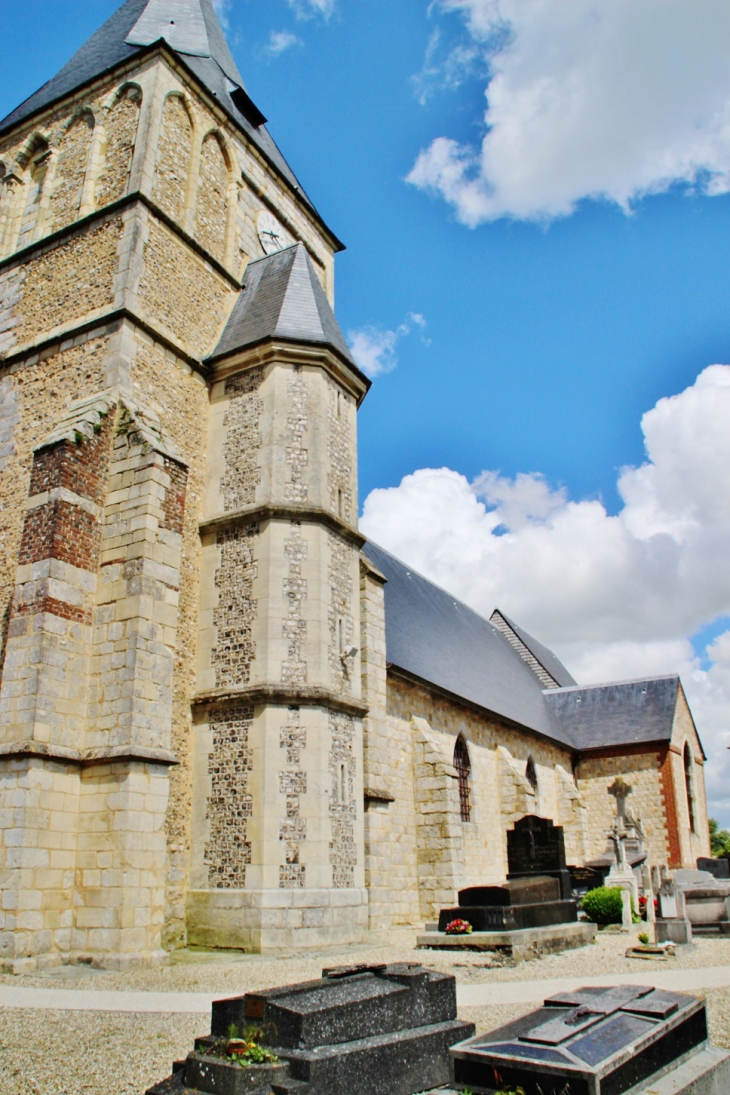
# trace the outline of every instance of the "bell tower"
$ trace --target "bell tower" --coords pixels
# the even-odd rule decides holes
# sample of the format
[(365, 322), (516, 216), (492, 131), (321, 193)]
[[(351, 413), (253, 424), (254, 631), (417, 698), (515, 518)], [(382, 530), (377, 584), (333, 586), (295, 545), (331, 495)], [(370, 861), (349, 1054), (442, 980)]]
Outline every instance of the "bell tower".
[(275, 144), (235, 65), (210, 0), (127, 0), (54, 77), (0, 123), (0, 658), (0, 964), (18, 970), (82, 958), (110, 966), (164, 960), (166, 950), (189, 940), (261, 949), (286, 943), (359, 940), (366, 920), (362, 844), (362, 703), (359, 690), (356, 410), (367, 389), (332, 314), (334, 254), (342, 246), (322, 220)]

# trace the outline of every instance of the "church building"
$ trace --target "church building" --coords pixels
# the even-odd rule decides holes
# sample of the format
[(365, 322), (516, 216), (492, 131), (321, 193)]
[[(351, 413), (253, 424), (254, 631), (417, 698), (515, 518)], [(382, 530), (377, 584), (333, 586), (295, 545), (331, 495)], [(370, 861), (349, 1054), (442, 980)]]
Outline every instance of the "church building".
[(540, 815), (563, 827), (568, 862), (579, 867), (602, 855), (618, 804), (608, 791), (619, 775), (631, 789), (627, 807), (642, 824), (649, 863), (686, 866), (709, 852), (702, 747), (677, 676), (579, 687), (555, 656), (497, 609), (487, 621), (358, 533), (357, 409), (369, 390), (334, 316), (334, 255), (342, 248), (282, 156), (246, 89), (209, 0), (127, 0), (58, 73), (0, 124), (0, 968), (17, 971), (82, 960), (112, 967), (165, 960), (168, 951), (187, 944), (261, 950), (362, 942), (368, 932), (431, 921), (462, 885), (502, 881), (507, 871), (507, 832), (523, 815)]

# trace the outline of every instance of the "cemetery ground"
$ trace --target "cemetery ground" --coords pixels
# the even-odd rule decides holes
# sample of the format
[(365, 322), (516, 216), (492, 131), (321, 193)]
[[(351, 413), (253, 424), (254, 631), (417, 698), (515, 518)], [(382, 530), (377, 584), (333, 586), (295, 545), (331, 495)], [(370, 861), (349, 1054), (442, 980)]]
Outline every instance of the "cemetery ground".
[[(211, 1018), (207, 1004), (201, 1004), (199, 1013), (53, 1009), (23, 1007), (23, 993), (38, 989), (70, 993), (69, 1004), (93, 1009), (93, 993), (102, 993), (105, 1008), (113, 1006), (116, 992), (126, 1008), (133, 1005), (126, 993), (238, 995), (248, 991), (320, 977), (323, 966), (399, 961), (418, 962), (455, 975), (464, 999), (479, 997), (479, 1006), (459, 1005), (459, 1018), (475, 1022), (478, 1034), (536, 1007), (539, 999), (561, 989), (557, 979), (629, 978), (647, 985), (671, 976), (673, 989), (707, 997), (712, 1042), (730, 1049), (730, 987), (703, 989), (706, 979), (724, 980), (724, 966), (730, 986), (730, 937), (697, 936), (692, 948), (679, 948), (675, 957), (662, 964), (625, 958), (625, 951), (641, 928), (638, 924), (631, 934), (600, 932), (594, 945), (517, 964), (483, 952), (444, 953), (414, 949), (416, 931), (402, 928), (367, 946), (265, 956), (189, 951), (177, 952), (167, 967), (116, 972), (70, 967), (17, 976), (0, 975), (0, 1095), (141, 1095), (150, 1084), (169, 1074), (171, 1061), (186, 1055), (195, 1036), (207, 1033)], [(168, 997), (172, 1007), (180, 997)]]

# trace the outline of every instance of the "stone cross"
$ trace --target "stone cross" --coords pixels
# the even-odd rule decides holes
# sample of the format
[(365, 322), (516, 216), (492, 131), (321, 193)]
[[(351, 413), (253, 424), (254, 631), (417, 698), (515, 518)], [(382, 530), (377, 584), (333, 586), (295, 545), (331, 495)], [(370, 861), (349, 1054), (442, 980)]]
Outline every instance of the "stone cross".
[(626, 799), (632, 791), (632, 787), (625, 782), (621, 776), (617, 776), (613, 784), (608, 789), (608, 793), (617, 800), (617, 816), (621, 818), (626, 817)]

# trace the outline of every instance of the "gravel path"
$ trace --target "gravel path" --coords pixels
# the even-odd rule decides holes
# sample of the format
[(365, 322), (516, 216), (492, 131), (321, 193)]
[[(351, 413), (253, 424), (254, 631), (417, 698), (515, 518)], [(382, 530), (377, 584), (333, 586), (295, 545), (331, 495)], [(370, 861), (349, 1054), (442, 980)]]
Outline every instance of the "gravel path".
[[(600, 934), (595, 945), (521, 964), (501, 963), (482, 953), (466, 952), (456, 955), (414, 948), (415, 931), (395, 931), (386, 939), (367, 947), (271, 957), (208, 954), (187, 952), (176, 955), (168, 968), (120, 973), (69, 969), (16, 977), (0, 975), (0, 983), (72, 990), (199, 991), (234, 994), (320, 976), (323, 965), (404, 960), (417, 961), (454, 974), (464, 984), (511, 981), (538, 981), (552, 978), (645, 973), (650, 984), (653, 969), (685, 969), (730, 965), (730, 939), (706, 937), (668, 962), (656, 966), (623, 957), (628, 941), (625, 935)], [(0, 1095), (141, 1095), (151, 1083), (169, 1074), (171, 1060), (186, 1055), (195, 1035), (207, 1032), (203, 1016), (103, 1014), (84, 1012), (9, 1010), (0, 1011)], [(730, 988), (707, 993), (712, 1040), (730, 1049)], [(530, 1009), (533, 1004), (462, 1008), (459, 1017), (474, 1022), (479, 1031), (486, 1031)]]

